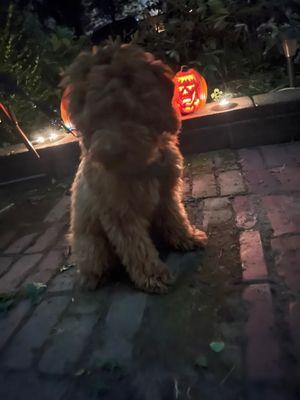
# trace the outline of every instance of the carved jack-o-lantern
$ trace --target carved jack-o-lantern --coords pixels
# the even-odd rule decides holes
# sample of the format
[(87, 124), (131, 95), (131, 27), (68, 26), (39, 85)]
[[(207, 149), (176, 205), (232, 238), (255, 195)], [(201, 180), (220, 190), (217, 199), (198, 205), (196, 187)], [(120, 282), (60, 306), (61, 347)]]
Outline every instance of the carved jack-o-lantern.
[(187, 114), (192, 113), (196, 111), (205, 105), (207, 97), (207, 85), (205, 79), (194, 69), (183, 66), (179, 72), (175, 76), (173, 80), (175, 85), (174, 92), (173, 102), (173, 106), (181, 112), (181, 114)]
[(69, 100), (69, 95), (72, 87), (68, 86), (63, 93), (60, 106), (61, 117), (65, 126), (71, 131), (75, 131), (75, 127), (71, 119), (71, 117), (69, 111), (68, 111), (70, 99)]

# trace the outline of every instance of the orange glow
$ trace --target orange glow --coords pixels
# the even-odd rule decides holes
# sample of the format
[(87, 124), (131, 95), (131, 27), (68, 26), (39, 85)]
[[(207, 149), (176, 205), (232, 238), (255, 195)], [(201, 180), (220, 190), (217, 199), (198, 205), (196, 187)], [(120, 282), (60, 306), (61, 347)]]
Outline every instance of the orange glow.
[(194, 74), (188, 73), (187, 74), (182, 76), (178, 76), (178, 82), (180, 83), (184, 82), (189, 81), (193, 82), (195, 78), (194, 79)]
[(75, 127), (71, 119), (71, 118), (70, 114), (68, 110), (69, 104), (69, 95), (71, 90), (70, 86), (68, 86), (63, 93), (60, 106), (61, 117), (66, 127), (71, 130), (75, 130)]
[(175, 85), (174, 91), (173, 102), (173, 106), (181, 112), (181, 114), (187, 114), (192, 113), (198, 110), (205, 105), (207, 97), (207, 85), (205, 79), (195, 70), (190, 68), (186, 70), (186, 67), (182, 67), (180, 72), (176, 74), (173, 80)]

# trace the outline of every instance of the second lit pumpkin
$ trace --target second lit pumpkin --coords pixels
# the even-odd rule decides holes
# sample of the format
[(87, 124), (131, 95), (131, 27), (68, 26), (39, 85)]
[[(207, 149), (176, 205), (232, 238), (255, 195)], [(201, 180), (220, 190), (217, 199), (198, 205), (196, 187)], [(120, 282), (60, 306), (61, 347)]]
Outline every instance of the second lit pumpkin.
[(71, 88), (72, 87), (68, 86), (63, 93), (60, 106), (61, 117), (64, 124), (70, 131), (74, 131), (75, 129), (75, 127), (71, 119), (71, 118), (68, 108), (69, 110), (69, 101), (70, 101), (69, 97), (71, 89)]

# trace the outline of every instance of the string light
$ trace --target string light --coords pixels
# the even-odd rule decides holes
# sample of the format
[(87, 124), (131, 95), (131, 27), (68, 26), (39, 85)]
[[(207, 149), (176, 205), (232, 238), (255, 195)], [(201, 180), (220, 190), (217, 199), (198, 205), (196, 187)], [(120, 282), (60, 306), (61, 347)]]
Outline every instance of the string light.
[(36, 142), (41, 144), (45, 142), (45, 138), (41, 136), (39, 136), (36, 138)]
[(219, 105), (223, 107), (225, 107), (229, 105), (229, 103), (228, 99), (224, 98), (220, 100)]

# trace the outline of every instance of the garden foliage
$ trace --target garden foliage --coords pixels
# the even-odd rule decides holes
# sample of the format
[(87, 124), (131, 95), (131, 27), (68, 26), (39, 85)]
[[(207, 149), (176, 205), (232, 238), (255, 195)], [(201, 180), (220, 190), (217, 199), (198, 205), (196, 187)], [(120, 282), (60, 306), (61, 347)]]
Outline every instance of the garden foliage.
[[(184, 64), (197, 68), (207, 79), (210, 94), (216, 86), (224, 91), (239, 95), (255, 94), (287, 86), (286, 62), (281, 49), (281, 34), (292, 29), (297, 35), (300, 24), (300, 0), (164, 0), (150, 0), (151, 7), (142, 12), (136, 0), (126, 2), (126, 15), (132, 13), (139, 16), (139, 27), (133, 39), (160, 58), (170, 64), (175, 70)], [(0, 85), (0, 94), (9, 100), (25, 130), (31, 130), (44, 124), (47, 118), (53, 119), (53, 113), (58, 110), (61, 93), (58, 87), (61, 72), (88, 42), (88, 38), (77, 37), (70, 29), (53, 23), (48, 26), (42, 25), (33, 8), (18, 9), (18, 3), (11, 0), (4, 0), (0, 6), (0, 73), (9, 73), (12, 78), (23, 91), (23, 96), (7, 90)], [(0, 126), (0, 143), (7, 133), (2, 122)], [(299, 62), (296, 66), (296, 72), (300, 74)], [(117, 5), (123, 5), (124, 1), (118, 1)]]
[(152, 23), (153, 18), (145, 20), (136, 39), (140, 43), (176, 68), (180, 65), (187, 64), (197, 68), (206, 78), (211, 89), (216, 86), (242, 94), (251, 94), (267, 91), (285, 86), (287, 82), (285, 61), (281, 48), (281, 35), (287, 31), (300, 29), (300, 0), (190, 0), (186, 1), (176, 0), (166, 0), (164, 13), (159, 16), (156, 25)]
[[(46, 124), (50, 125), (48, 120), (53, 120), (57, 114), (61, 93), (58, 86), (61, 72), (72, 60), (78, 53), (83, 46), (85, 39), (75, 37), (72, 31), (67, 28), (55, 25), (46, 31), (35, 14), (26, 9), (21, 12), (11, 1), (4, 5), (0, 5), (0, 72), (2, 79), (0, 86), (1, 101), (10, 104), (25, 131), (32, 130)], [(3, 122), (0, 126), (0, 143), (6, 140), (13, 141), (18, 138), (12, 135), (8, 125)]]

